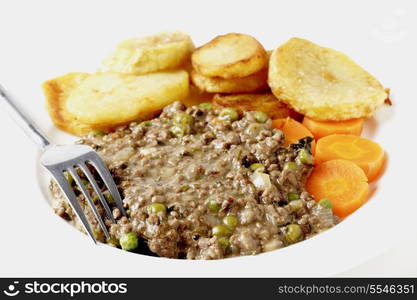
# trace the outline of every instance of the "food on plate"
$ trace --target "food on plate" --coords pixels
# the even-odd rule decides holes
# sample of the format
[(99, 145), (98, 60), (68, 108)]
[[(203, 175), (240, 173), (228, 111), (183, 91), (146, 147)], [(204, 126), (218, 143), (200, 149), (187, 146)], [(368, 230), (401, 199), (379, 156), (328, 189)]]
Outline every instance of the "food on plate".
[[(294, 143), (306, 137), (310, 137), (314, 138), (313, 134), (301, 123), (289, 117), (282, 119), (277, 119), (273, 120), (272, 126), (277, 129), (283, 130), (285, 137), (285, 141), (286, 145)], [(313, 154), (315, 147), (315, 142), (313, 139), (312, 144)]]
[(268, 89), (267, 80), (268, 73), (266, 69), (265, 69), (251, 75), (245, 77), (241, 77), (226, 79), (219, 77), (208, 77), (203, 75), (199, 73), (194, 70), (191, 73), (191, 77), (193, 84), (201, 90), (210, 93), (239, 93), (260, 91)]
[[(280, 248), (303, 240), (336, 224), (338, 220), (329, 209), (318, 204), (305, 189), (304, 185), (313, 167), (308, 139), (285, 147), (283, 131), (272, 128), (271, 118), (260, 119), (255, 112), (245, 112), (241, 118), (234, 108), (227, 107), (220, 110), (214, 110), (207, 104), (185, 108), (179, 101), (165, 107), (159, 117), (143, 122), (134, 122), (105, 135), (86, 135), (78, 142), (93, 147), (107, 164), (121, 192), (129, 218), (124, 217), (114, 205), (111, 210), (118, 224), (109, 224), (113, 246), (118, 240), (122, 248), (131, 251), (138, 251), (137, 237), (145, 239), (152, 252), (163, 257), (197, 259), (215, 259), (243, 255), (251, 255)], [(82, 227), (56, 185), (52, 182), (51, 187), (55, 199), (54, 208), (58, 214)], [(94, 228), (99, 232), (99, 227), (81, 194), (77, 193)]]
[(347, 216), (353, 212), (366, 202), (369, 191), (368, 180), (363, 170), (354, 163), (350, 161), (341, 159), (337, 159), (324, 162), (316, 166), (307, 181), (306, 188), (309, 193), (312, 194), (317, 201), (324, 199), (328, 199), (331, 203), (333, 211), (338, 217), (343, 218)]
[[(219, 36), (195, 50), (190, 37), (183, 32), (169, 32), (122, 42), (104, 63), (105, 69), (98, 73), (71, 73), (45, 82), (43, 87), (50, 116), (57, 127), (73, 134), (82, 136), (78, 143), (90, 146), (101, 156), (108, 167), (120, 192), (127, 215), (123, 216), (98, 175), (92, 171), (117, 223), (109, 222), (95, 192), (83, 173), (79, 174), (110, 233), (110, 239), (106, 239), (82, 192), (70, 175), (66, 175), (92, 227), (97, 240), (127, 251), (172, 258), (203, 259), (217, 259), (267, 252), (297, 243), (332, 227), (368, 201), (369, 183), (382, 173), (385, 155), (381, 146), (360, 136), (366, 118), (371, 117), (388, 98), (388, 93), (377, 80), (342, 53), (299, 38), (293, 38), (273, 51), (266, 51), (258, 41), (249, 35), (234, 33)], [(56, 184), (50, 183), (55, 212), (82, 230), (83, 226)]]
[(284, 103), (278, 100), (272, 93), (268, 92), (264, 92), (260, 93), (250, 93), (228, 94), (215, 94), (213, 97), (213, 104), (219, 108), (224, 107), (233, 107), (241, 113), (245, 111), (258, 111), (262, 112), (266, 114), (272, 119), (285, 118), (289, 116), (296, 116), (296, 113), (291, 109)]
[(69, 96), (66, 102), (66, 110), (77, 118), (80, 122), (94, 126), (108, 126), (126, 123), (132, 121), (142, 119), (146, 119), (153, 116), (165, 106), (175, 101), (185, 98), (188, 94), (189, 80), (187, 71), (178, 71), (152, 73), (145, 75), (135, 75), (115, 73), (101, 73), (92, 75), (86, 78)]
[(367, 117), (371, 117), (377, 109), (381, 107), (387, 97), (386, 91), (379, 81), (363, 69), (347, 56), (333, 49), (322, 47), (309, 41), (298, 38), (293, 38), (274, 50), (269, 61), (269, 68), (268, 83), (275, 96), (286, 103), (297, 111), (314, 120), (332, 120), (336, 121)]
[(184, 64), (189, 60), (194, 47), (193, 43), (189, 35), (179, 31), (174, 31), (170, 32), (164, 32), (146, 37), (129, 39), (122, 42), (118, 45), (114, 51), (103, 63), (103, 69), (110, 72), (128, 73), (135, 74), (143, 74), (170, 69), (174, 69), (178, 68)]
[(315, 155), (317, 163), (335, 159), (343, 159), (351, 161), (359, 166), (364, 171), (368, 178), (368, 181), (373, 181), (381, 172), (384, 162), (385, 154), (383, 149), (379, 144), (368, 139), (352, 135), (333, 134), (325, 137), (318, 140)]
[(364, 118), (359, 118), (341, 121), (319, 121), (311, 119), (307, 117), (304, 117), (302, 124), (310, 130), (316, 139), (319, 139), (326, 136), (334, 134), (345, 134), (360, 135), (362, 131), (364, 123)]
[(57, 127), (67, 132), (77, 135), (82, 135), (87, 133), (94, 129), (91, 125), (81, 123), (71, 114), (66, 109), (66, 102), (71, 92), (80, 85), (80, 83), (90, 76), (88, 73), (74, 72), (44, 82), (42, 86), (46, 100), (46, 107), (53, 122)]
[(206, 77), (218, 77), (228, 79), (246, 77), (259, 72), (267, 67), (268, 57), (266, 50), (256, 39), (249, 35), (237, 33), (230, 33), (224, 35), (218, 36), (206, 44), (196, 49), (192, 55), (192, 64), (194, 69), (200, 74)]

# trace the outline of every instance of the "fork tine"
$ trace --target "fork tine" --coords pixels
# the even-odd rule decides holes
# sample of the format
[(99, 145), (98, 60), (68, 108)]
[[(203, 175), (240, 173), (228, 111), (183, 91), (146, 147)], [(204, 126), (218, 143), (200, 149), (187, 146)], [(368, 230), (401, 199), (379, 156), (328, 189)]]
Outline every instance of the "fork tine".
[(103, 180), (114, 200), (117, 206), (124, 216), (128, 216), (127, 215), (123, 207), (123, 203), (121, 198), (117, 187), (112, 176), (109, 171), (107, 167), (102, 160), (98, 155), (89, 155), (89, 160), (88, 162), (94, 166), (99, 174)]
[(90, 207), (91, 208), (94, 215), (99, 224), (107, 239), (111, 239), (108, 231), (102, 219), (97, 210), (96, 206), (95, 206), (90, 194), (89, 194), (77, 173), (73, 167), (68, 167), (67, 170), (71, 175), (77, 184), (81, 189), (82, 192)]
[(95, 243), (97, 243), (94, 235), (92, 231), (89, 223), (80, 205), (77, 200), (76, 196), (71, 186), (69, 185), (67, 180), (61, 171), (56, 170), (50, 170), (56, 182), (60, 188), (67, 199), (70, 205), (79, 219), (80, 219), (83, 226), (85, 230)]
[(117, 223), (113, 217), (112, 213), (104, 196), (97, 184), (97, 183), (87, 166), (83, 163), (77, 164), (84, 173), (93, 187), (95, 192), (98, 196), (101, 203), (105, 210), (107, 216), (113, 223)]

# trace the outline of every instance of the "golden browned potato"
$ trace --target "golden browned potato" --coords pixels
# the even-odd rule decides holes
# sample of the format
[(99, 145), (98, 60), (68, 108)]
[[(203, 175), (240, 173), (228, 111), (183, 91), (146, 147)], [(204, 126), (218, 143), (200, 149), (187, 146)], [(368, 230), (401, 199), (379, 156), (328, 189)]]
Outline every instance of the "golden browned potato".
[(190, 59), (191, 53), (194, 49), (194, 45), (189, 35), (179, 31), (172, 32), (163, 32), (155, 35), (139, 38), (135, 38), (123, 41), (117, 46), (115, 50), (103, 63), (102, 71), (116, 72), (134, 74), (145, 74), (158, 71), (178, 68)]
[(220, 77), (208, 77), (201, 74), (195, 71), (191, 71), (191, 77), (193, 84), (201, 90), (206, 92), (213, 93), (234, 93), (251, 92), (264, 90), (268, 88), (267, 81), (267, 70), (265, 69), (252, 75), (245, 77), (229, 79), (225, 79)]
[(175, 101), (184, 99), (188, 95), (189, 87), (189, 79), (187, 71), (179, 70), (180, 71), (162, 72), (143, 75), (134, 75), (115, 73), (101, 73), (92, 75), (85, 79), (69, 96), (66, 102), (65, 108), (69, 113), (73, 115), (81, 122), (93, 126), (113, 126), (119, 124), (123, 124), (135, 120), (148, 118), (153, 115), (167, 105)]
[(254, 93), (232, 94), (226, 95), (218, 94), (214, 95), (213, 100), (214, 105), (220, 107), (232, 107), (236, 108), (239, 112), (250, 111), (261, 111), (265, 113), (272, 119), (285, 118), (289, 116), (294, 117), (296, 116), (296, 113), (292, 110), (284, 103), (278, 100), (273, 94), (269, 92), (263, 93)]
[(258, 72), (267, 67), (268, 57), (264, 47), (253, 37), (245, 34), (235, 33), (231, 33), (218, 36), (206, 44), (196, 49), (192, 55), (192, 65), (197, 72), (207, 77), (219, 77), (227, 79), (245, 77)]
[(49, 114), (55, 126), (69, 133), (80, 136), (87, 133), (93, 129), (90, 125), (82, 124), (72, 115), (65, 109), (66, 102), (69, 96), (84, 80), (91, 75), (87, 73), (73, 72), (44, 82), (42, 86), (46, 99), (46, 106)]
[(275, 96), (288, 104), (297, 111), (315, 120), (343, 120), (355, 118), (372, 116), (377, 109), (382, 106), (387, 95), (381, 83), (344, 54), (329, 48), (322, 47), (309, 41), (298, 38), (293, 38), (273, 51), (270, 59), (268, 81), (270, 87)]

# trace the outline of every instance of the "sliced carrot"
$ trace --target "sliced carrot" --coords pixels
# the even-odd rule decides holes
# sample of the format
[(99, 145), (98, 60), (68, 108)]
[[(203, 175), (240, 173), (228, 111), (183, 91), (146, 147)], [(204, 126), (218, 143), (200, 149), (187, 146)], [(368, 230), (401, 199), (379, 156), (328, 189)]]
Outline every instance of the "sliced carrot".
[(272, 127), (278, 129), (280, 129), (281, 130), (285, 123), (287, 119), (285, 118), (279, 118), (281, 119), (276, 119), (272, 120)]
[(384, 162), (384, 151), (380, 145), (370, 140), (353, 135), (349, 135), (333, 134), (319, 139), (316, 147), (315, 158), (315, 162), (318, 163), (334, 159), (343, 159), (351, 161), (359, 166), (365, 173), (370, 181), (374, 180), (380, 173)]
[(341, 121), (319, 121), (313, 120), (307, 117), (304, 117), (303, 124), (305, 126), (310, 130), (316, 139), (319, 139), (326, 136), (333, 134), (345, 134), (360, 135), (362, 131), (364, 122), (364, 118), (358, 118), (349, 120)]
[[(303, 138), (309, 136), (314, 138), (313, 134), (301, 123), (289, 117), (284, 119), (276, 119), (272, 121), (272, 125), (274, 128), (282, 130), (284, 133), (286, 141), (286, 145), (294, 143)], [(312, 144), (313, 154), (315, 147), (315, 141), (313, 141)]]
[(335, 160), (330, 160), (318, 165), (313, 171), (307, 181), (306, 186), (307, 191), (312, 195), (313, 195), (316, 201), (326, 198), (330, 200), (332, 204), (334, 213), (339, 217), (344, 218), (356, 210), (367, 201), (369, 190), (366, 176), (362, 169), (355, 164), (347, 160), (337, 159)]

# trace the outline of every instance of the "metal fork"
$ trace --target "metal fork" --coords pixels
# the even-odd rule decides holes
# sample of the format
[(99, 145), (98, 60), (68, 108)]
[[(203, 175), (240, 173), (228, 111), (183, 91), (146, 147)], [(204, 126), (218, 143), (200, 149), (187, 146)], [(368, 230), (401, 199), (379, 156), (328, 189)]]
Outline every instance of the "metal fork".
[(103, 220), (100, 216), (90, 194), (76, 171), (77, 167), (88, 179), (100, 201), (108, 218), (115, 223), (111, 210), (105, 198), (87, 165), (94, 167), (104, 183), (122, 214), (126, 216), (122, 201), (116, 185), (108, 169), (101, 158), (91, 147), (84, 145), (78, 145), (56, 146), (51, 144), (46, 136), (26, 114), (21, 110), (8, 92), (0, 85), (0, 98), (4, 99), (5, 106), (15, 121), (34, 142), (42, 149), (43, 153), (40, 159), (41, 165), (49, 171), (67, 199), (75, 213), (82, 223), (85, 230), (95, 243), (98, 243), (89, 223), (78, 201), (73, 189), (64, 173), (68, 172), (72, 177), (84, 196), (107, 239), (111, 238)]

